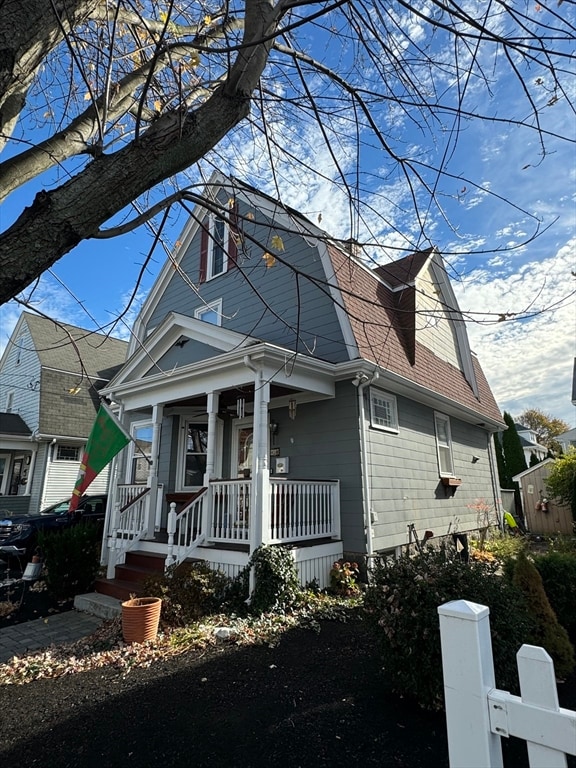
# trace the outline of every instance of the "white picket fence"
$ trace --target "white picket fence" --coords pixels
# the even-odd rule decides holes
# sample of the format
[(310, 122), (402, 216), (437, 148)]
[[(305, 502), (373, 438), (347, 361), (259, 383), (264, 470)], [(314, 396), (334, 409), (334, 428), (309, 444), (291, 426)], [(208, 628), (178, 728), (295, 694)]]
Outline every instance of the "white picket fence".
[(462, 600), (447, 603), (439, 607), (449, 758), (451, 768), (503, 768), (501, 737), (515, 736), (527, 742), (530, 768), (567, 768), (566, 754), (576, 755), (576, 712), (559, 707), (553, 662), (545, 649), (524, 644), (517, 655), (521, 697), (495, 688), (495, 684), (488, 607)]

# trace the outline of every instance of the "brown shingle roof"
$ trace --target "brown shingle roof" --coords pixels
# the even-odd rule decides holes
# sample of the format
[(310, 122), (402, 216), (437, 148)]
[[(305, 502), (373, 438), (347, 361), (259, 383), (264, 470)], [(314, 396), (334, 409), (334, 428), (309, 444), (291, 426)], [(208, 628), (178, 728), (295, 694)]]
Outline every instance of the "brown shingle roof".
[[(431, 350), (416, 341), (413, 322), (414, 308), (409, 299), (410, 288), (396, 294), (373, 273), (335, 247), (329, 246), (329, 252), (361, 358), (372, 362), (378, 366), (443, 396), (490, 419), (502, 421), (501, 414), (477, 359), (472, 357), (479, 393), (478, 399), (463, 373), (458, 368), (435, 355)], [(431, 254), (429, 250), (401, 260), (400, 268), (394, 269), (392, 265), (386, 265), (388, 284), (393, 275), (402, 283), (401, 277), (411, 274), (413, 279)]]

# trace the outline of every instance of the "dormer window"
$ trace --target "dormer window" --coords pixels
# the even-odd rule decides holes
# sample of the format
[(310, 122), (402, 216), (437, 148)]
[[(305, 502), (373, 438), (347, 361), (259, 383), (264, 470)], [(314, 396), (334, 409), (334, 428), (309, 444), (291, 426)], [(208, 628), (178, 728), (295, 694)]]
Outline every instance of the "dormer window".
[(200, 283), (205, 282), (225, 273), (236, 266), (238, 233), (235, 224), (237, 217), (236, 206), (230, 210), (229, 219), (210, 213), (201, 224), (200, 265)]

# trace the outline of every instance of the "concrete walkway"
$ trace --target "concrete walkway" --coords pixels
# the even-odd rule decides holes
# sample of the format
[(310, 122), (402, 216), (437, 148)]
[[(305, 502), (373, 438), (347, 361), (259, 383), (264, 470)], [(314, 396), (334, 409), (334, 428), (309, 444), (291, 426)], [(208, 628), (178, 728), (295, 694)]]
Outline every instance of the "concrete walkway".
[(8, 627), (0, 630), (0, 663), (4, 663), (14, 656), (23, 656), (30, 652), (46, 649), (51, 646), (74, 642), (92, 634), (102, 623), (104, 619), (111, 618), (121, 612), (120, 602), (100, 595), (82, 595), (75, 598), (76, 609)]

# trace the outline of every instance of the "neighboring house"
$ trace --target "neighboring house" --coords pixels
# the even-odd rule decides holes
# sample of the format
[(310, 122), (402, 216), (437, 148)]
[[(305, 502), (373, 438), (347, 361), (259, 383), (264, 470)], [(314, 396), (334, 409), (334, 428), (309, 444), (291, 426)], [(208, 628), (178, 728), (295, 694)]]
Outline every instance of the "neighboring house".
[(566, 453), (570, 447), (576, 448), (576, 428), (573, 428), (559, 435), (555, 438), (561, 446), (563, 452)]
[(531, 458), (534, 454), (539, 461), (543, 461), (548, 454), (549, 450), (546, 446), (539, 444), (537, 436), (535, 432), (529, 428), (519, 423), (515, 423), (515, 427), (519, 436), (521, 445), (522, 446), (527, 464), (530, 464)]
[(440, 254), (432, 249), (371, 269), (300, 214), (245, 185), (215, 175), (209, 193), (229, 206), (230, 215), (222, 218), (197, 206), (184, 230), (173, 258), (165, 263), (135, 323), (128, 361), (106, 390), (141, 451), (130, 445), (117, 462), (116, 502), (125, 512), (109, 512), (109, 578), (129, 547), (167, 557), (169, 563), (195, 556), (234, 576), (261, 543), (291, 544), (303, 583), (315, 578), (324, 587), (332, 562), (347, 552), (359, 557), (396, 551), (408, 542), (411, 523), (420, 538), (429, 529), (437, 536), (478, 529), (478, 499), (496, 507), (498, 491), (492, 435), (503, 428), (502, 418), (476, 357), (470, 350), (465, 327)]
[(545, 484), (555, 460), (550, 458), (514, 476), (513, 480), (519, 484), (523, 513), (527, 528), (532, 534), (545, 535), (555, 535), (559, 534), (569, 535), (573, 534), (573, 518), (569, 506), (561, 504), (556, 500), (550, 497)]
[[(0, 512), (33, 513), (70, 495), (79, 471), (81, 452), (92, 427), (99, 404), (99, 391), (119, 369), (126, 356), (127, 342), (24, 312), (19, 319), (0, 361)], [(93, 490), (97, 493), (107, 490), (107, 470), (95, 481)]]

